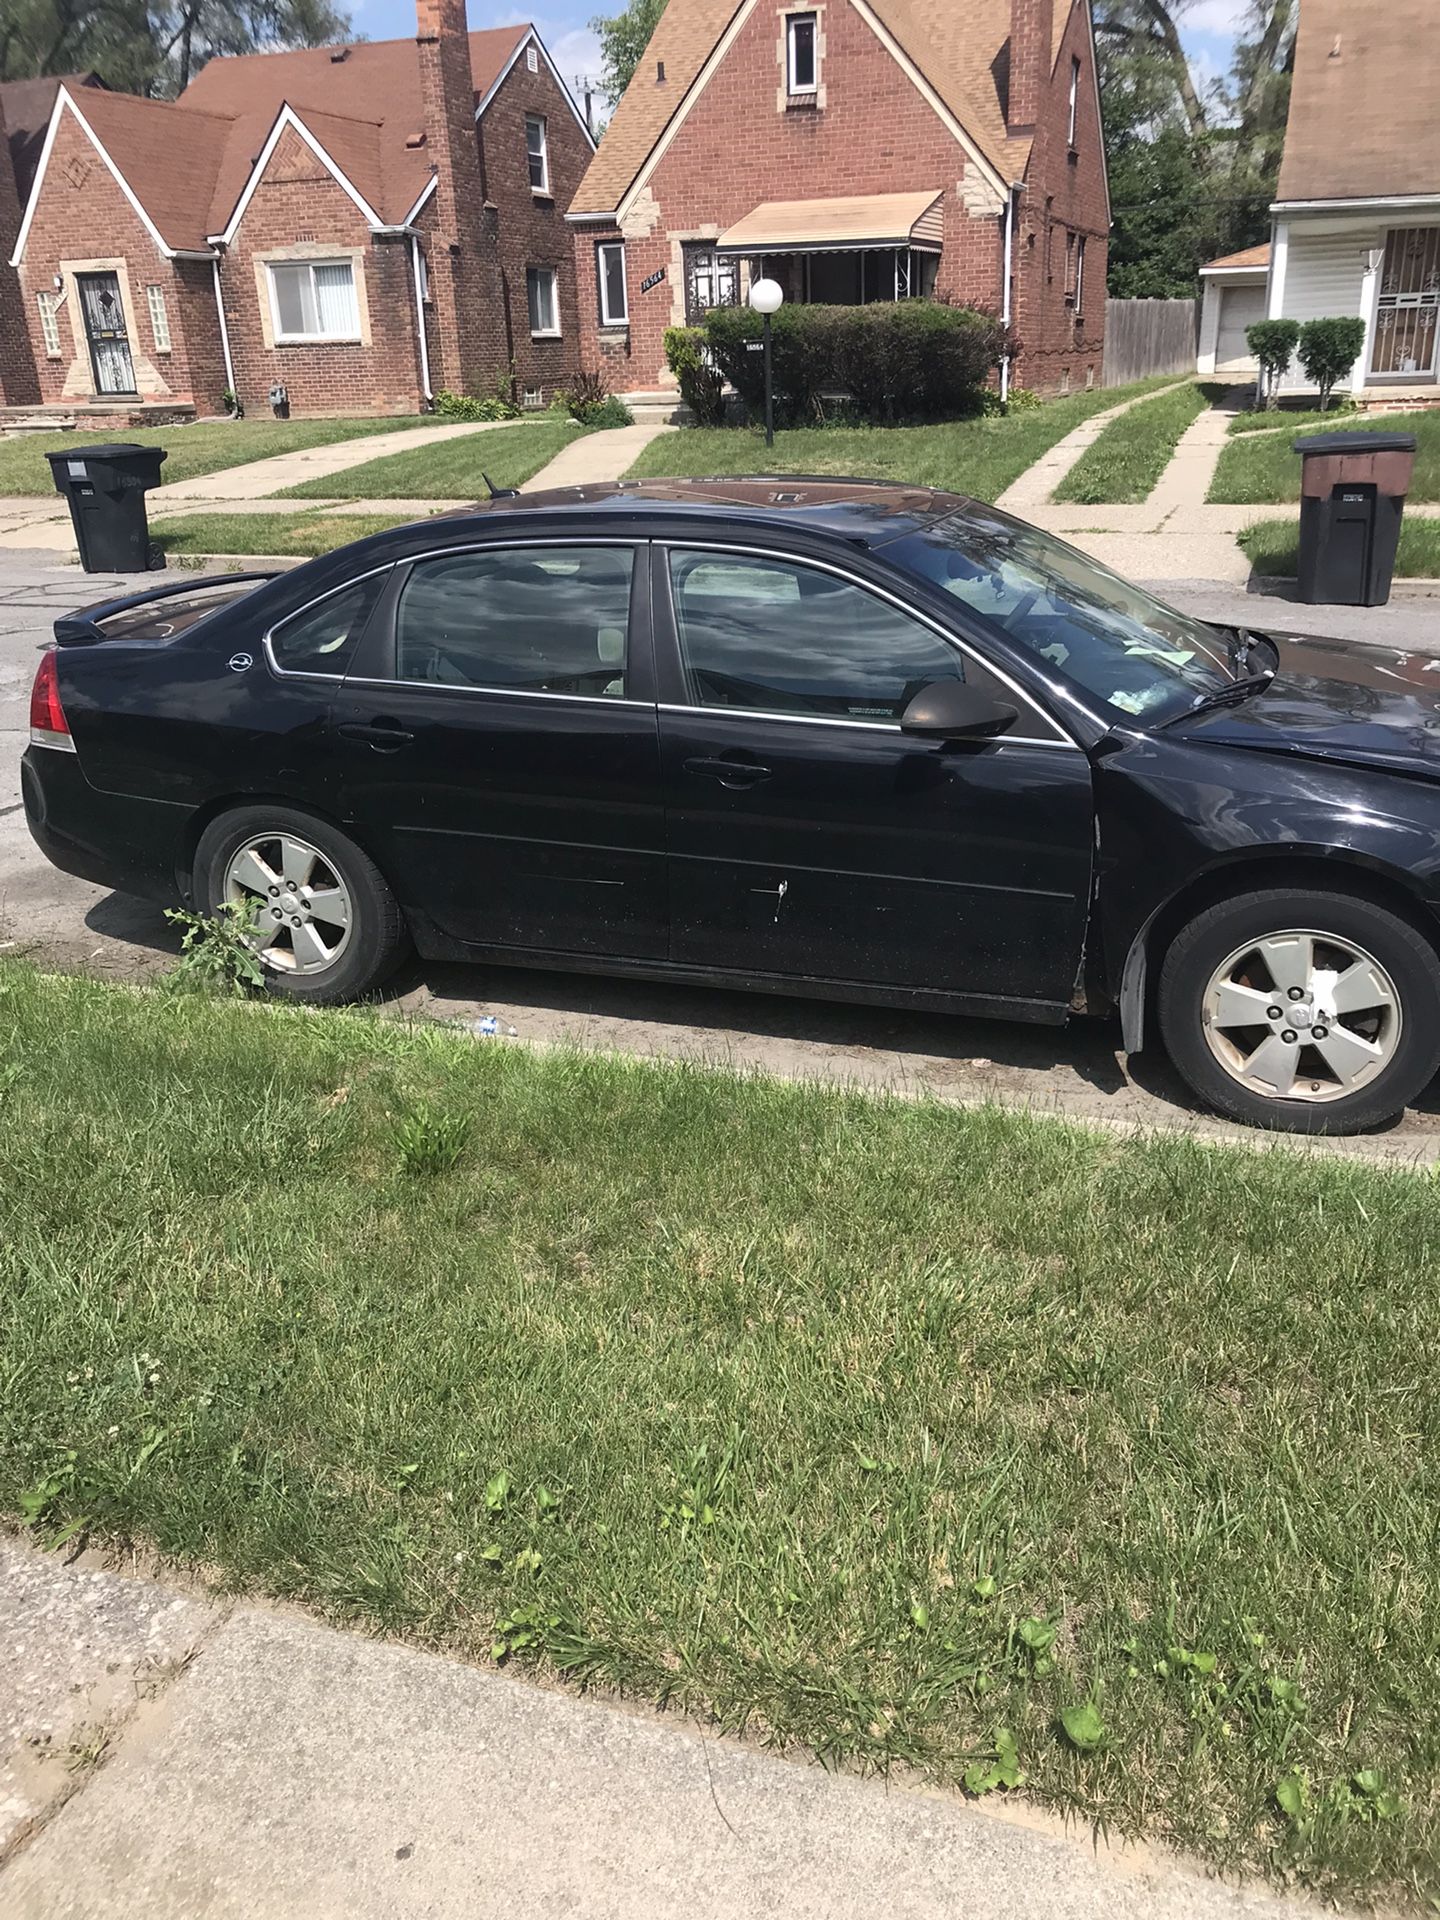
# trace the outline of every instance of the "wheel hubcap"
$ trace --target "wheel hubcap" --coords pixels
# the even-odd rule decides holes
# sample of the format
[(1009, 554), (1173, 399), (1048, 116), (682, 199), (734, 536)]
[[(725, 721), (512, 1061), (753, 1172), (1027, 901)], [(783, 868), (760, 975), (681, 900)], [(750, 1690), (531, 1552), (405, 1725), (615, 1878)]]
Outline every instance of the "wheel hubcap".
[(1403, 1023), (1399, 996), (1393, 981), (1372, 955), (1351, 940), (1317, 930), (1279, 931), (1236, 950), (1213, 972), (1204, 996), (1203, 1025), (1210, 1051), (1231, 1078), (1261, 1097), (1323, 1103), (1355, 1093), (1382, 1073), (1396, 1053)]
[(343, 877), (320, 850), (294, 835), (259, 835), (242, 845), (232, 857), (225, 875), (225, 899), (248, 917), (251, 941), (263, 965), (279, 974), (314, 975), (335, 965), (348, 943), (352, 921), (352, 901)]

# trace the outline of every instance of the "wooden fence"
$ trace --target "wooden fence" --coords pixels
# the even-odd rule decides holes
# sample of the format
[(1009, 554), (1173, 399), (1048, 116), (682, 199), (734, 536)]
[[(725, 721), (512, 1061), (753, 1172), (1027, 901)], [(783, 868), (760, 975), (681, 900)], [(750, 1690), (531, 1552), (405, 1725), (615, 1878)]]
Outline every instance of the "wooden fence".
[(1104, 385), (1111, 388), (1156, 374), (1195, 372), (1198, 343), (1199, 302), (1186, 299), (1118, 299), (1107, 300), (1104, 345)]

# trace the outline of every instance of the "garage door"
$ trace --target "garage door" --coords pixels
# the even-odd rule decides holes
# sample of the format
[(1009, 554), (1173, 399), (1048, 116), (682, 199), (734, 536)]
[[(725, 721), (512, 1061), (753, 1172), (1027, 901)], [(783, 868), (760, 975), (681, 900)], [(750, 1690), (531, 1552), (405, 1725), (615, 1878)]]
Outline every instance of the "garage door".
[(1257, 364), (1247, 345), (1245, 335), (1249, 326), (1265, 318), (1266, 288), (1261, 285), (1249, 287), (1232, 287), (1222, 290), (1216, 364), (1217, 372), (1256, 372)]

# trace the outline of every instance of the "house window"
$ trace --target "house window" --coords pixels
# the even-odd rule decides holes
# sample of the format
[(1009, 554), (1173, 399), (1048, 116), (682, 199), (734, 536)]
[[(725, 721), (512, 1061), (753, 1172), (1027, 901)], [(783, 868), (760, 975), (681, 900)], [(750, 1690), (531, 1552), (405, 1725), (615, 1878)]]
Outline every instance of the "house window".
[(58, 314), (60, 297), (56, 292), (42, 291), (36, 294), (45, 354), (50, 358), (61, 358), (61, 347)]
[(427, 256), (423, 248), (417, 245), (416, 250), (416, 260), (419, 292), (422, 303), (430, 303), (432, 296), (430, 274)]
[(687, 246), (684, 250), (686, 281), (686, 318), (691, 325), (702, 322), (706, 313), (713, 308), (739, 305), (738, 278), (738, 261), (732, 257), (718, 256), (712, 248)]
[(525, 387), (523, 391), (522, 406), (528, 410), (544, 410), (544, 400), (543, 389), (539, 387)]
[(1076, 141), (1078, 100), (1081, 70), (1081, 60), (1072, 57), (1068, 101), (1067, 144), (1073, 151)]
[(527, 115), (525, 121), (527, 152), (530, 185), (533, 192), (540, 194), (548, 194), (550, 190), (548, 163), (548, 146), (546, 120), (543, 116)]
[(604, 326), (623, 326), (628, 324), (628, 305), (624, 242), (601, 243), (597, 249), (597, 277), (599, 289), (600, 322)]
[(329, 341), (352, 341), (359, 338), (359, 317), (353, 266), (349, 261), (325, 262), (298, 261), (268, 263), (274, 335), (277, 342)]
[(1066, 234), (1066, 257), (1065, 304), (1073, 309), (1077, 318), (1083, 313), (1086, 238), (1071, 231)]
[(526, 277), (529, 318), (532, 337), (558, 337), (560, 333), (558, 311), (556, 270), (552, 268), (528, 268)]
[(818, 89), (817, 30), (817, 15), (813, 13), (798, 13), (787, 16), (787, 93), (792, 97), (813, 97)]
[(147, 303), (155, 347), (158, 353), (168, 353), (173, 350), (164, 287), (152, 284), (146, 287)]
[(538, 72), (538, 52), (534, 42), (527, 44), (526, 53), (527, 70), (533, 73)]

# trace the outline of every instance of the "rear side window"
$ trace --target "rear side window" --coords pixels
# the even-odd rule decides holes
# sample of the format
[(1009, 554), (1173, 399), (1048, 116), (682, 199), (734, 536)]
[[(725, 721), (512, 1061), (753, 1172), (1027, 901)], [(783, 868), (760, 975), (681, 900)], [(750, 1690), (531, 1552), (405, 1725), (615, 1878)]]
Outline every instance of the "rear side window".
[(276, 666), (286, 672), (341, 676), (347, 670), (367, 621), (383, 589), (386, 577), (382, 572), (337, 591), (272, 629), (270, 643)]
[(497, 690), (624, 698), (626, 687), (629, 606), (634, 555), (628, 547), (576, 547), (492, 549), (454, 554), (417, 562), (400, 596), (396, 624), (396, 675), (401, 680)]

